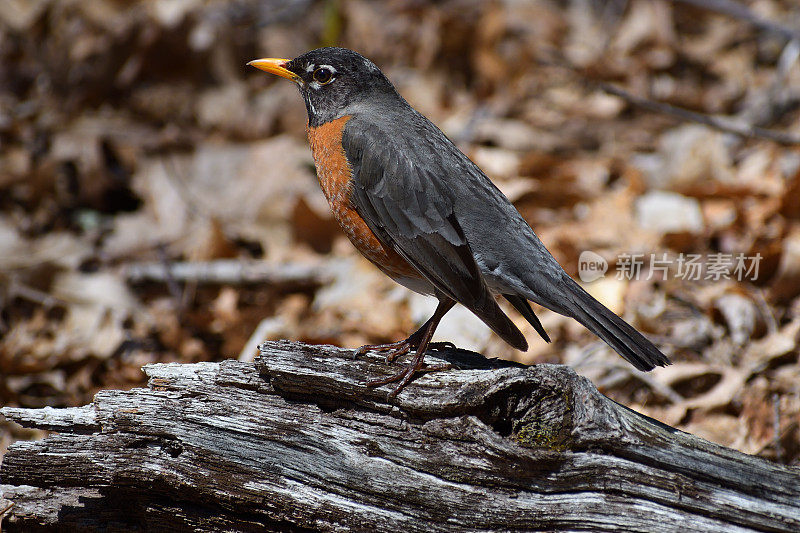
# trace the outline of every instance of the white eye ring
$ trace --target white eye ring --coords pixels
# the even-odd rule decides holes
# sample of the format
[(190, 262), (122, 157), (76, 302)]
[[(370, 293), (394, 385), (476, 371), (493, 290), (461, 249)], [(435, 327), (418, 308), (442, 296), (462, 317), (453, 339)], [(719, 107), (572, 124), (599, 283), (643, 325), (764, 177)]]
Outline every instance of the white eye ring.
[(315, 69), (312, 75), (313, 80), (319, 84), (324, 85), (333, 81), (336, 71), (331, 66), (324, 65)]

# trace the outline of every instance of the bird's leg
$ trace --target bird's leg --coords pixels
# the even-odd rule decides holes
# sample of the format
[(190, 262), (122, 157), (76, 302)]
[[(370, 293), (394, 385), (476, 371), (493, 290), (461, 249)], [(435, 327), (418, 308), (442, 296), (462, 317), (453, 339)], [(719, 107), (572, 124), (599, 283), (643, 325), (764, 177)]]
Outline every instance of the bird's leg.
[[(407, 338), (403, 340), (391, 343), (371, 345), (363, 345), (356, 350), (356, 355), (363, 355), (370, 351), (387, 352), (386, 357), (386, 362), (392, 362), (399, 357), (419, 348), (427, 330), (431, 327), (432, 322), (436, 316), (435, 313), (429, 320)], [(429, 348), (443, 349), (448, 348), (453, 349), (456, 347), (450, 342), (438, 342), (434, 343), (428, 343)], [(441, 316), (437, 320), (433, 327), (435, 329)]]
[(432, 365), (424, 368), (424, 356), (435, 330), (443, 316), (454, 306), (455, 302), (448, 298), (441, 297), (434, 315), (416, 332), (409, 337), (408, 341), (420, 334), (419, 338), (413, 341), (418, 341), (415, 354), (411, 361), (399, 372), (387, 378), (367, 382), (367, 387), (374, 387), (390, 383), (399, 382), (397, 386), (388, 396), (392, 397), (396, 396), (411, 380), (416, 373), (422, 370), (430, 371), (447, 369), (451, 365)]

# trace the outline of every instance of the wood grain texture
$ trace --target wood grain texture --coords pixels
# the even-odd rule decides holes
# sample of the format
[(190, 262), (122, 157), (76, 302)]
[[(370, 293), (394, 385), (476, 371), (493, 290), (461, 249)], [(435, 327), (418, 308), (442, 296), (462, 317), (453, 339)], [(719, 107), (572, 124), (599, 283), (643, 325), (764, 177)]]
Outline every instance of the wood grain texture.
[(668, 427), (615, 404), (567, 367), (549, 364), (525, 368), (460, 351), (435, 352), (461, 369), (422, 376), (388, 402), (388, 387), (367, 389), (365, 377), (395, 371), (376, 356), (354, 359), (350, 350), (285, 342), (264, 343), (256, 364), (236, 362), (150, 365), (144, 368), (149, 378), (148, 388), (99, 392), (89, 407), (60, 410), (3, 408), (1, 414), (24, 425), (59, 431), (41, 441), (13, 443), (0, 470), (1, 495), (15, 504), (3, 520), (8, 531), (63, 529), (241, 531), (286, 530), (388, 530), (421, 531), (522, 529), (588, 531), (800, 531), (800, 471), (726, 449)]

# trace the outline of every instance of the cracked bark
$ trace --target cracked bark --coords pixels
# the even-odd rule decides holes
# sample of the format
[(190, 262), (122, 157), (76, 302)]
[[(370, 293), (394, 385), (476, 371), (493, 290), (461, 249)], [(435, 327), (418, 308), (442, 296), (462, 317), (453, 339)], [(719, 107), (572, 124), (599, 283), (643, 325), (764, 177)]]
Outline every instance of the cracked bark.
[(62, 529), (91, 530), (391, 530), (418, 531), (522, 529), (526, 530), (657, 531), (800, 531), (800, 469), (781, 466), (707, 442), (644, 417), (603, 397), (589, 381), (560, 365), (519, 366), (452, 349), (435, 354), (460, 368), (419, 377), (394, 400), (386, 400), (390, 386), (370, 390), (363, 385), (367, 378), (395, 371), (376, 356), (354, 359), (350, 350), (285, 342), (264, 343), (255, 364), (238, 362), (151, 365), (144, 368), (149, 378), (148, 388), (99, 392), (89, 406), (66, 409), (2, 408), (3, 415), (25, 426), (53, 430), (43, 441), (13, 443), (0, 469), (1, 495), (15, 504), (2, 519), (9, 531)]

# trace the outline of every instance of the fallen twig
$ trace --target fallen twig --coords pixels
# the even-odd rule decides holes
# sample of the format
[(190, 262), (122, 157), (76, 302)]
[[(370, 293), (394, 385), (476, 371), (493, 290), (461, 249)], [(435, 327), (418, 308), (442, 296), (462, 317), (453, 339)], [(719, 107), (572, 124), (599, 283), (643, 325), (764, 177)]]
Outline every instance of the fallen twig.
[(765, 19), (753, 13), (747, 6), (731, 0), (672, 0), (673, 2), (688, 4), (705, 10), (717, 12), (737, 19), (744, 20), (760, 30), (764, 30), (790, 40), (796, 40), (800, 39), (800, 30), (780, 24), (776, 22)]
[(236, 259), (225, 259), (203, 262), (178, 262), (167, 264), (163, 262), (148, 262), (127, 264), (123, 268), (123, 274), (128, 281), (134, 283), (150, 282), (167, 283), (171, 280), (182, 283), (193, 282), (200, 284), (224, 284), (228, 285), (261, 284), (283, 287), (303, 288), (320, 286), (328, 282), (331, 276), (323, 265), (295, 263), (274, 264), (263, 261), (248, 261)]
[(622, 98), (632, 104), (656, 112), (673, 116), (681, 119), (706, 125), (725, 132), (731, 133), (745, 137), (766, 139), (784, 145), (800, 145), (800, 135), (763, 128), (749, 124), (741, 119), (701, 113), (635, 95), (617, 86), (605, 82), (589, 81), (599, 88), (608, 93)]

